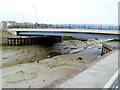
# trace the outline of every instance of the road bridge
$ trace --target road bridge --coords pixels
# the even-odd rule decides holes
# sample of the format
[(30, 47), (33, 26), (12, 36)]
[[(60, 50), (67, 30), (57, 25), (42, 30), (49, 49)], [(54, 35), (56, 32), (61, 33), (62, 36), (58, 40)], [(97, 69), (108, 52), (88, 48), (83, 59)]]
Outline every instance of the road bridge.
[(87, 29), (71, 28), (72, 29), (64, 28), (17, 28), (13, 29), (9, 29), (10, 32), (14, 32), (15, 33), (19, 36), (71, 36), (86, 37), (100, 38), (113, 39), (119, 39), (120, 37), (120, 30), (103, 29)]

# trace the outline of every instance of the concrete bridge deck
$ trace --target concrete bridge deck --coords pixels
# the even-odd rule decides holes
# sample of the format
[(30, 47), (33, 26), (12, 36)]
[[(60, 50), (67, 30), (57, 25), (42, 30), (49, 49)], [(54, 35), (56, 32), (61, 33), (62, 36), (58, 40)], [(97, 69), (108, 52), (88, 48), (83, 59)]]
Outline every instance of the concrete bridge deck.
[(49, 32), (74, 32), (79, 33), (77, 32), (91, 33), (100, 33), (104, 34), (102, 33), (107, 34), (120, 34), (120, 30), (105, 30), (101, 29), (103, 30), (99, 29), (71, 29), (57, 28), (58, 29), (52, 28), (41, 28), (31, 29), (33, 28), (29, 29), (24, 29), (20, 28), (22, 29), (18, 28), (20, 29), (9, 29), (10, 31), (14, 31), (18, 32), (19, 31), (36, 31)]
[(16, 29), (9, 29), (10, 32), (13, 32), (17, 34), (15, 35), (22, 36), (38, 36), (42, 35), (51, 36), (72, 36), (87, 37), (101, 38), (114, 39), (119, 39), (120, 35), (120, 30), (109, 30), (105, 29), (107, 30), (103, 29), (102, 30), (100, 29), (72, 29), (58, 28), (59, 29), (51, 28), (38, 28), (34, 29), (32, 28), (30, 29), (18, 28)]

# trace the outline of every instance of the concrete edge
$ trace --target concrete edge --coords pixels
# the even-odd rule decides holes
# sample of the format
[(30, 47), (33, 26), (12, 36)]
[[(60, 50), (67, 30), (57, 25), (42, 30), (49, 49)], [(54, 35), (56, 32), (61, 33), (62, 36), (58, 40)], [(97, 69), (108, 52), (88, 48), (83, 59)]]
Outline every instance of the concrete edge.
[[(94, 65), (95, 65), (100, 62), (96, 62), (92, 64), (91, 65), (86, 67), (83, 69), (79, 71), (73, 72), (73, 73), (66, 76), (58, 79), (49, 84), (42, 87), (43, 88), (54, 88), (58, 85), (59, 85), (68, 80), (72, 79), (77, 76), (81, 73)], [(100, 58), (96, 59), (97, 60), (102, 61), (102, 60), (115, 52), (117, 51), (115, 50), (112, 51), (104, 55)]]

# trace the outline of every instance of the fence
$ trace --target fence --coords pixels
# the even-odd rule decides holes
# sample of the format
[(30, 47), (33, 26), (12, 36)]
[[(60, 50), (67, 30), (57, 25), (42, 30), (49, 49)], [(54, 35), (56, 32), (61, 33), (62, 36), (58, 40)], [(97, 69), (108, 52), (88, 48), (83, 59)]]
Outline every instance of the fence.
[(6, 28), (60, 28), (73, 29), (100, 29), (103, 30), (101, 29), (115, 30), (119, 30), (120, 28), (120, 26), (118, 25), (106, 25), (98, 24), (100, 25), (94, 24), (37, 24), (33, 25), (19, 25), (9, 26)]

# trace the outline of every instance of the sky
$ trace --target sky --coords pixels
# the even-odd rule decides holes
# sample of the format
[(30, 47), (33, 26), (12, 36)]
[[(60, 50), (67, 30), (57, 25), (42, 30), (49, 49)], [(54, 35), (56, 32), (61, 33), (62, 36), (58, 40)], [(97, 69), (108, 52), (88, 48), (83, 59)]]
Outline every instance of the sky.
[(54, 24), (118, 24), (118, 4), (119, 0), (0, 0), (0, 21), (7, 21), (26, 22), (30, 22), (35, 23), (35, 22), (39, 23)]

